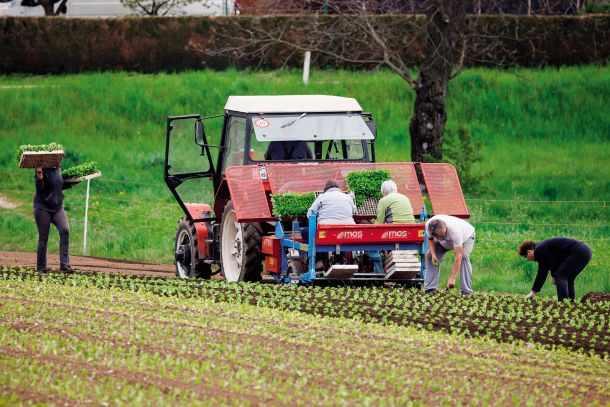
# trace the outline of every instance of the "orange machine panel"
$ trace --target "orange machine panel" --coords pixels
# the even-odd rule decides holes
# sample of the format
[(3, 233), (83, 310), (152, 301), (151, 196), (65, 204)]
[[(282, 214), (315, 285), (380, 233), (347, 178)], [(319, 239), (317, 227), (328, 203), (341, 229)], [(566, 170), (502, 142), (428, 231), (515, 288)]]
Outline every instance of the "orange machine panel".
[(258, 166), (253, 164), (252, 166), (241, 166), (231, 167), (227, 169), (225, 174), (231, 197), (232, 202), (239, 222), (250, 222), (272, 220), (274, 219), (271, 213)]
[(450, 215), (462, 218), (468, 218), (470, 217), (463, 195), (456, 169), (451, 164), (443, 163), (421, 163), (421, 168), (429, 198), (431, 202), (433, 214), (441, 214)]

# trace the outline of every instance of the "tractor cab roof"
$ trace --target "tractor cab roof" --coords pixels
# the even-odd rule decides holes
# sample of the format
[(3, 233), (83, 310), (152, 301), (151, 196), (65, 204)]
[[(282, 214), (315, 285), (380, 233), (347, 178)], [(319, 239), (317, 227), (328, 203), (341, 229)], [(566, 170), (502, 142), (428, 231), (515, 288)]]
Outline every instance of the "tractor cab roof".
[(244, 113), (259, 114), (264, 113), (268, 114), (303, 113), (326, 113), (349, 112), (362, 112), (362, 108), (356, 100), (357, 99), (344, 97), (323, 95), (289, 95), (285, 96), (230, 96), (225, 106), (225, 111), (232, 111)]

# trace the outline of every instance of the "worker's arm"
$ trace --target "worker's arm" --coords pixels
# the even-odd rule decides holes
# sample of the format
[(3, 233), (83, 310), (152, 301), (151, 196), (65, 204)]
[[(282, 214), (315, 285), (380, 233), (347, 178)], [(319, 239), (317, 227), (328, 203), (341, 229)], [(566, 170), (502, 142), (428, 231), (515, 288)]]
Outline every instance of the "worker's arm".
[(432, 262), (434, 265), (438, 265), (438, 261), (436, 251), (436, 246), (435, 242), (433, 238), (428, 238), (428, 246), (431, 256)]
[(43, 191), (44, 187), (44, 179), (42, 166), (39, 166), (35, 168), (35, 183), (36, 191), (40, 193)]
[(540, 292), (544, 284), (548, 274), (548, 269), (543, 263), (539, 263), (538, 272), (537, 274), (531, 291), (535, 294), (536, 293)]
[(375, 220), (375, 224), (384, 224), (385, 222), (385, 215), (387, 207), (387, 201), (382, 198), (379, 202), (378, 205), (377, 212), (377, 216)]
[(456, 277), (460, 270), (463, 253), (463, 246), (454, 247), (454, 262), (452, 267), (452, 271), (448, 281), (448, 287), (453, 288), (455, 284)]

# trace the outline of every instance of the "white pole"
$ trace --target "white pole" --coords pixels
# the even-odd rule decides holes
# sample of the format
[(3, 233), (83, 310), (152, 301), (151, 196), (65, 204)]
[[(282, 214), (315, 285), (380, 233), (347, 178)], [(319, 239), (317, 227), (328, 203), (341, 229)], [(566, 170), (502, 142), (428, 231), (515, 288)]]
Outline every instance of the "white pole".
[(84, 236), (83, 251), (83, 255), (86, 255), (87, 249), (87, 237), (88, 215), (89, 199), (90, 183), (91, 178), (87, 180), (86, 201), (85, 211), (84, 224)]
[(303, 73), (303, 83), (304, 85), (308, 85), (309, 79), (310, 66), (311, 52), (306, 50), (305, 55)]

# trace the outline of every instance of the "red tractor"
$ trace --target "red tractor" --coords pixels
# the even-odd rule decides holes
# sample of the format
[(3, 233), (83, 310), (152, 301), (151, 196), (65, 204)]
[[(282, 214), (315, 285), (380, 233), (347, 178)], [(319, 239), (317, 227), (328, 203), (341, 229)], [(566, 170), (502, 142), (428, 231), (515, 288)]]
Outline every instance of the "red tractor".
[[(174, 248), (177, 276), (184, 278), (210, 278), (214, 273), (211, 265), (217, 264), (222, 275), (227, 281), (260, 281), (264, 263), (268, 273), (280, 282), (294, 282), (295, 269), (285, 270), (300, 255), (303, 266), (295, 272), (309, 275), (302, 282), (313, 281), (311, 277), (334, 278), (324, 269), (317, 273), (309, 268), (312, 247), (301, 244), (300, 251), (293, 233), (296, 223), (288, 219), (276, 219), (272, 213), (271, 195), (276, 193), (320, 191), (330, 178), (344, 187), (346, 175), (353, 171), (384, 169), (389, 171), (400, 192), (408, 196), (418, 217), (426, 212), (416, 168), (418, 164), (434, 212), (466, 217), (468, 213), (454, 167), (447, 164), (375, 163), (375, 149), (376, 125), (371, 115), (363, 112), (356, 99), (342, 97), (308, 95), (304, 96), (231, 96), (227, 101), (224, 114), (202, 118), (198, 115), (168, 117), (167, 126), (164, 179), (185, 215), (180, 221), (176, 233)], [(394, 225), (384, 233), (383, 225), (365, 225), (366, 231), (356, 230), (339, 234), (343, 237), (368, 235), (381, 250), (413, 248), (404, 244), (418, 244), (420, 254), (424, 248), (423, 224), (419, 223), (415, 239), (404, 236), (413, 236), (413, 225), (404, 228)], [(203, 124), (224, 117), (222, 136), (218, 145), (208, 144)], [(328, 245), (358, 250), (348, 241), (328, 241), (325, 231), (316, 238), (319, 251), (330, 251)], [(351, 272), (339, 271), (342, 280), (383, 279), (380, 275), (366, 277), (354, 259)], [(376, 216), (376, 205), (369, 203), (367, 207), (359, 208), (355, 218), (358, 224), (367, 223)], [(209, 192), (213, 192), (213, 204), (200, 203)], [(263, 237), (275, 247), (263, 253)], [(424, 269), (416, 275), (410, 275), (409, 280), (421, 279)], [(202, 181), (214, 187), (199, 185)], [(278, 235), (291, 238), (284, 241)]]

